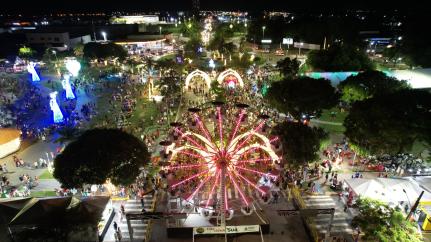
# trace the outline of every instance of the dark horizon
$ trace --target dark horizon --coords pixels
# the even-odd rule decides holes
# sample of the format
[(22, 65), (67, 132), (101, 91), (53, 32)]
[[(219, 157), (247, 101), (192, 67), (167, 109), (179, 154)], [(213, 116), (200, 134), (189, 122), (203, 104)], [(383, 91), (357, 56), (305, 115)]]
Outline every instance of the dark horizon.
[[(270, 11), (314, 12), (333, 12), (351, 10), (365, 10), (370, 11), (374, 10), (384, 12), (397, 10), (401, 12), (417, 12), (426, 11), (423, 5), (386, 1), (379, 2), (367, 0), (363, 0), (359, 2), (352, 2), (335, 0), (319, 1), (311, 1), (305, 2), (301, 1), (277, 0), (224, 0), (208, 1), (200, 0), (200, 10), (204, 10), (215, 11), (219, 10), (224, 11), (247, 11), (251, 12)], [(162, 0), (154, 1), (142, 0), (138, 1), (134, 0), (110, 1), (82, 0), (77, 0), (72, 2), (68, 2), (60, 0), (40, 0), (29, 2), (25, 8), (25, 4), (21, 1), (10, 2), (2, 6), (1, 12), (5, 14), (15, 14), (19, 13), (36, 15), (41, 14), (60, 12), (65, 12), (69, 13), (78, 12), (103, 12), (110, 13), (116, 11), (141, 12), (162, 11), (192, 11), (192, 0)]]

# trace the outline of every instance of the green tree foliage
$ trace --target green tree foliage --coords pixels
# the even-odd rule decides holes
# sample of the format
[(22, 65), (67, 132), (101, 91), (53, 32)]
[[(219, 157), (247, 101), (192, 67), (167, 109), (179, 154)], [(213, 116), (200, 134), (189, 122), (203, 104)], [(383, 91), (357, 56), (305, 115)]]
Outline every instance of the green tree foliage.
[(378, 96), (353, 103), (350, 111), (344, 122), (346, 129), (345, 134), (352, 144), (369, 153), (378, 155), (387, 154), (394, 154), (411, 150), (412, 145), (416, 140), (420, 141), (424, 141), (431, 145), (431, 108), (431, 94), (425, 91), (408, 89), (397, 92)]
[(84, 54), (84, 44), (80, 43), (78, 44), (73, 48), (73, 52), (76, 57), (82, 57)]
[(386, 76), (386, 74), (382, 72), (378, 71), (366, 71), (354, 76), (350, 76), (345, 80), (341, 82), (338, 86), (342, 93), (341, 99), (347, 103), (351, 103), (365, 99), (370, 98), (377, 95), (381, 95), (387, 93), (395, 92), (400, 90), (409, 88), (409, 84), (405, 81), (400, 81), (395, 78)]
[(105, 43), (91, 42), (84, 45), (83, 52), (84, 57), (89, 58), (99, 58), (103, 59), (110, 58), (110, 57), (114, 58), (118, 57), (120, 60), (124, 60), (127, 56), (127, 51), (121, 46), (114, 43), (109, 43), (111, 42)]
[(361, 71), (373, 69), (373, 64), (367, 56), (364, 51), (358, 49), (351, 46), (339, 44), (335, 44), (326, 49), (310, 51), (306, 63), (313, 67), (314, 70), (321, 71)]
[(312, 127), (305, 125), (299, 122), (285, 122), (280, 124), (279, 124), (273, 128), (272, 133), (280, 138), (282, 146), (284, 159), (288, 161), (291, 166), (297, 167), (303, 165), (305, 165), (309, 162), (316, 161), (319, 157), (318, 153), (321, 147), (322, 143), (324, 143), (328, 140), (329, 136), (324, 130), (320, 128)]
[(185, 52), (185, 56), (190, 58), (194, 58), (200, 55), (200, 54), (198, 51), (199, 48), (203, 46), (202, 45), (200, 38), (192, 38), (185, 44), (184, 48)]
[(181, 88), (180, 83), (181, 79), (181, 75), (174, 69), (169, 69), (164, 71), (161, 79), (160, 80), (160, 86), (161, 94), (164, 96), (168, 97), (172, 97), (180, 93)]
[(328, 80), (322, 78), (320, 79), (315, 79), (308, 77), (300, 77), (293, 79), (284, 79), (278, 82), (274, 82), (270, 88), (269, 87), (267, 98), (270, 103), (282, 113), (289, 113), (297, 119), (301, 118), (302, 114), (315, 114), (316, 116), (320, 116), (322, 109), (329, 109), (337, 104), (339, 96)]
[(64, 151), (55, 158), (54, 163), (55, 169), (53, 175), (65, 188), (79, 188), (86, 184), (104, 184), (109, 177), (113, 184), (120, 185), (118, 184), (127, 185), (132, 184), (140, 172), (139, 168), (143, 167), (149, 160), (150, 156), (144, 143), (137, 138), (120, 130), (114, 129), (93, 129), (85, 132), (79, 137), (67, 145)]
[(359, 211), (359, 215), (355, 216), (351, 224), (356, 227), (360, 227), (361, 231), (365, 234), (363, 238), (368, 241), (391, 242), (403, 242), (407, 241), (412, 242), (418, 242), (423, 241), (422, 236), (417, 229), (416, 225), (412, 222), (405, 220), (404, 216), (399, 209), (395, 209), (390, 207), (385, 203), (376, 200), (365, 198), (357, 199), (357, 203)]
[(23, 46), (20, 48), (19, 48), (18, 52), (18, 56), (20, 56), (22, 58), (28, 58), (33, 57), (36, 53), (36, 51), (29, 47)]
[(282, 75), (286, 78), (294, 78), (298, 74), (300, 63), (296, 58), (292, 59), (291, 59), (288, 57), (278, 61), (277, 63), (277, 67), (281, 75)]

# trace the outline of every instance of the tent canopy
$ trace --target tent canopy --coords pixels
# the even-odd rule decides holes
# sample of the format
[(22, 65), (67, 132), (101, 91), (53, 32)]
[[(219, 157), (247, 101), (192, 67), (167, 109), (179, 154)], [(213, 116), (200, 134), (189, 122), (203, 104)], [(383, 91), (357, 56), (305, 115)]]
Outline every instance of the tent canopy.
[(80, 198), (72, 197), (42, 198), (29, 198), (5, 202), (0, 202), (0, 216), (10, 225), (43, 225), (47, 226), (54, 225), (63, 225), (79, 223), (95, 223), (99, 221), (106, 205), (110, 198), (106, 196), (95, 196), (93, 197)]
[[(348, 186), (352, 189), (356, 196), (360, 196), (367, 197), (380, 200), (386, 202), (392, 202), (397, 203), (403, 201), (413, 203), (418, 197), (423, 190), (413, 180), (404, 178), (379, 178), (371, 179), (355, 178), (350, 179), (346, 179), (345, 181)], [(431, 193), (425, 191), (421, 201), (431, 201)]]

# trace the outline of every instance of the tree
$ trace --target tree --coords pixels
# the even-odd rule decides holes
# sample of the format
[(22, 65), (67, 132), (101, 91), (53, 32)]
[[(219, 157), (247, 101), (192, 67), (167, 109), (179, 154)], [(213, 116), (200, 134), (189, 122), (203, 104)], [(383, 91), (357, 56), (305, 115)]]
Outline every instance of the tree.
[(84, 44), (80, 43), (78, 44), (73, 48), (73, 52), (76, 57), (82, 57), (84, 54)]
[(289, 57), (285, 57), (287, 58), (278, 61), (277, 63), (277, 67), (281, 75), (282, 75), (286, 78), (293, 78), (298, 74), (300, 63), (296, 58), (294, 59), (290, 59)]
[(342, 93), (341, 99), (347, 103), (351, 103), (375, 96), (376, 95), (381, 95), (387, 93), (395, 92), (400, 90), (409, 88), (409, 84), (405, 81), (400, 81), (393, 77), (388, 77), (385, 73), (378, 71), (366, 71), (354, 76), (350, 76), (339, 84), (339, 88)]
[(303, 165), (305, 165), (309, 162), (315, 161), (319, 158), (318, 151), (320, 150), (321, 146), (329, 137), (327, 133), (323, 129), (309, 126), (303, 124), (299, 122), (285, 122), (280, 124), (279, 124), (273, 128), (272, 133), (278, 136), (281, 142), (283, 151), (283, 158), (288, 161), (290, 165), (297, 167)]
[(424, 141), (431, 145), (431, 113), (428, 111), (431, 110), (431, 93), (424, 91), (407, 89), (394, 93), (390, 93), (378, 96), (353, 103), (349, 113), (344, 121), (344, 125), (346, 129), (345, 134), (351, 143), (361, 149), (369, 153), (378, 155), (389, 154), (394, 154), (409, 151), (415, 141)]
[(177, 94), (180, 93), (180, 88), (181, 90), (180, 83), (181, 77), (179, 73), (173, 69), (169, 69), (165, 71), (160, 80), (160, 86), (161, 94), (166, 97), (172, 97)]
[(83, 53), (84, 57), (89, 58), (103, 58), (101, 59), (109, 58), (113, 58), (117, 57), (121, 60), (125, 59), (128, 55), (126, 50), (121, 46), (114, 43), (105, 43), (91, 42), (84, 45)]
[(271, 104), (281, 112), (290, 114), (299, 120), (303, 114), (314, 114), (319, 117), (322, 109), (329, 109), (336, 105), (338, 100), (339, 95), (335, 91), (328, 80), (322, 78), (320, 79), (315, 79), (308, 77), (301, 77), (293, 79), (284, 79), (278, 82), (274, 82), (270, 88), (269, 87), (267, 98)]
[(53, 175), (62, 185), (62, 187), (71, 188), (79, 188), (86, 184), (104, 184), (109, 177), (112, 183), (118, 185), (128, 185), (134, 182), (140, 171), (139, 169), (147, 163), (150, 157), (146, 146), (137, 138), (129, 134), (117, 129), (93, 129), (85, 132), (79, 137), (67, 145), (64, 151), (55, 158), (54, 163), (55, 169)]
[(391, 208), (385, 203), (376, 200), (365, 198), (359, 198), (356, 203), (358, 205), (359, 215), (355, 216), (352, 222), (352, 225), (361, 229), (364, 234), (363, 239), (369, 241), (390, 242), (402, 242), (406, 241), (413, 242), (418, 242), (423, 241), (421, 235), (417, 229), (417, 225), (410, 221), (406, 221), (402, 213), (399, 208)]
[(373, 64), (367, 56), (364, 51), (358, 49), (351, 46), (339, 44), (333, 44), (329, 48), (320, 50), (310, 51), (308, 55), (306, 63), (313, 67), (314, 70), (323, 71), (361, 71), (373, 69)]
[(36, 51), (29, 47), (23, 46), (20, 49), (19, 47), (18, 56), (19, 56), (23, 58), (28, 58), (33, 57), (36, 53)]

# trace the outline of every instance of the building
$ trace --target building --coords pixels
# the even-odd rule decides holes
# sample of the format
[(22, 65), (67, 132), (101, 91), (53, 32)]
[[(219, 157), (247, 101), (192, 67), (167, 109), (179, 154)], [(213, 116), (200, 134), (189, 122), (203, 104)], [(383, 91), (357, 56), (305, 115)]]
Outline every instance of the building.
[(91, 38), (89, 34), (77, 34), (73, 35), (68, 32), (30, 32), (26, 33), (27, 43), (30, 45), (37, 45), (47, 47), (59, 48), (60, 50), (64, 50), (69, 48), (73, 48), (75, 46), (80, 43), (85, 44), (91, 41)]
[(0, 129), (0, 158), (2, 158), (19, 150), (21, 142), (21, 131), (15, 129), (9, 128), (2, 128), (4, 129)]
[(116, 16), (111, 18), (110, 21), (111, 24), (157, 24), (161, 23), (159, 20), (159, 16), (157, 15), (137, 15), (133, 16)]

